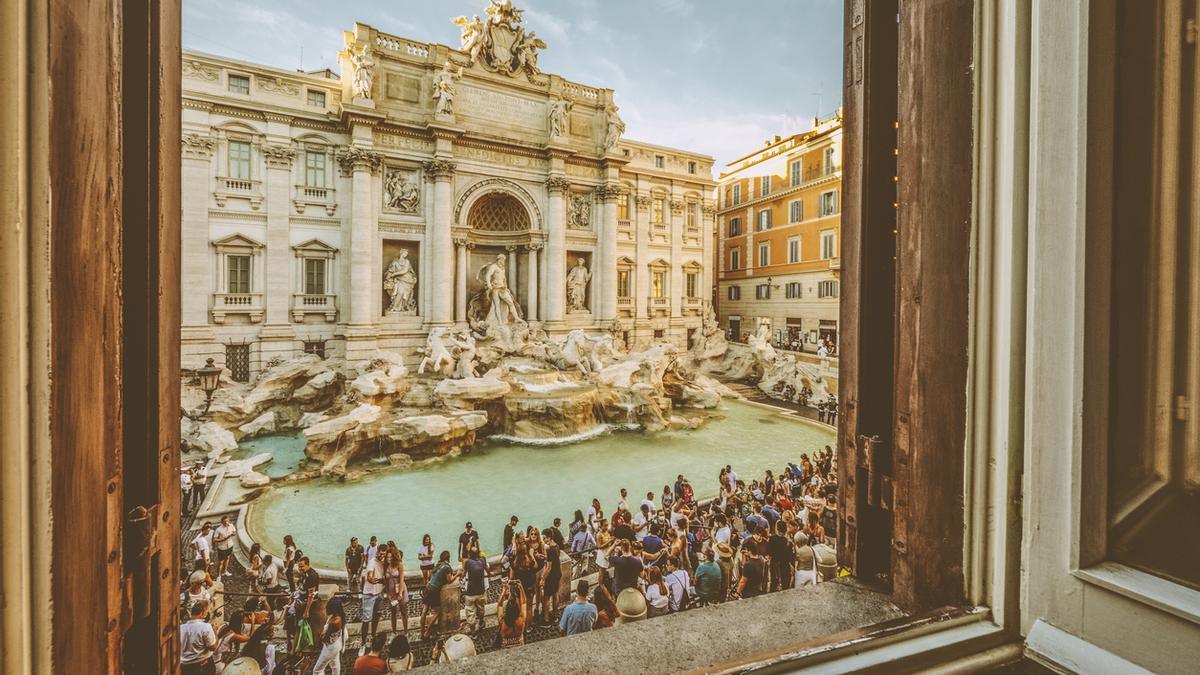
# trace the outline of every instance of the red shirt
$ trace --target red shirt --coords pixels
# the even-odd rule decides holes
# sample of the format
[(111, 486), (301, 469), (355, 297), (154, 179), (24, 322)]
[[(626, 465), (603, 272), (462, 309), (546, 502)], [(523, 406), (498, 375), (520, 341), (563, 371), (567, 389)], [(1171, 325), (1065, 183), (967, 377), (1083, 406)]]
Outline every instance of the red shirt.
[(354, 664), (354, 675), (387, 675), (388, 671), (388, 666), (386, 660), (372, 654), (367, 654), (357, 658)]

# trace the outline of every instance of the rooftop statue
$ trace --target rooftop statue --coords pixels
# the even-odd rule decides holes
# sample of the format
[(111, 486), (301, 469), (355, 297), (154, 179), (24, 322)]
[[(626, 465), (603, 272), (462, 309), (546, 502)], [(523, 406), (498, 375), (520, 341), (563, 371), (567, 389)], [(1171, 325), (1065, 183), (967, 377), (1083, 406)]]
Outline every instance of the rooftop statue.
[(491, 0), (485, 11), (488, 16), (486, 23), (477, 14), (469, 19), (465, 16), (455, 17), (451, 22), (461, 28), (461, 50), (469, 56), (472, 64), (479, 63), (488, 71), (508, 75), (516, 75), (523, 72), (531, 76), (540, 73), (537, 64), (538, 50), (546, 48), (546, 44), (531, 31), (526, 31), (523, 25), (522, 10), (513, 6), (511, 0)]

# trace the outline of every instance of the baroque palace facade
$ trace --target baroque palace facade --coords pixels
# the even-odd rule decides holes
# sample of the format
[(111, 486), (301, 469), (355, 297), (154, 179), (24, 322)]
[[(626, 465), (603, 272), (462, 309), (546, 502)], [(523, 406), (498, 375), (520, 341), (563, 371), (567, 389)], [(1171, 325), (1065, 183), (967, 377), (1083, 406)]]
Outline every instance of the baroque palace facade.
[(467, 329), (470, 298), (496, 275), (480, 275), (501, 257), (508, 287), (531, 330), (559, 336), (572, 330), (613, 331), (632, 346), (663, 338), (684, 347), (700, 323), (712, 279), (709, 268), (715, 215), (711, 157), (626, 139), (611, 89), (588, 87), (538, 70), (538, 52), (545, 47), (508, 1), (488, 6), (486, 18), (454, 19), (463, 31), (461, 48), (415, 42), (359, 24), (345, 34), (340, 77), (329, 71), (296, 72), (188, 51), (183, 58), (182, 358), (185, 369), (212, 357), (244, 381), (274, 358), (309, 352), (361, 361), (383, 348), (413, 359), (432, 327)]
[(801, 351), (816, 352), (823, 341), (836, 347), (838, 339), (840, 255), (841, 151), (842, 127), (840, 111), (826, 120), (815, 119), (812, 130), (783, 138), (776, 136), (761, 148), (730, 163), (719, 176), (716, 254), (718, 269), (716, 300), (718, 319), (732, 340), (757, 332), (760, 323), (769, 327), (771, 337), (778, 343), (789, 345), (795, 342)]

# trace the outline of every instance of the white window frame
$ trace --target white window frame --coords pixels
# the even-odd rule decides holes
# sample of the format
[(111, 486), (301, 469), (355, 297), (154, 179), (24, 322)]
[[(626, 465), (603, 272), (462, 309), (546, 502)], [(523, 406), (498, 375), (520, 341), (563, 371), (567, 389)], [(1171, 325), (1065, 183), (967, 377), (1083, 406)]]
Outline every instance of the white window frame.
[(770, 229), (772, 225), (771, 209), (767, 208), (757, 212), (755, 222), (756, 220), (756, 231), (760, 232), (765, 231)]
[(803, 163), (801, 159), (795, 159), (789, 165), (790, 183), (791, 187), (798, 187), (803, 181)]
[[(227, 73), (226, 93), (242, 96), (249, 96), (252, 90), (252, 79), (249, 74), (239, 73)], [(246, 91), (234, 90), (233, 85), (234, 80), (245, 81), (246, 85)]]
[(839, 195), (839, 191), (835, 189), (826, 191), (820, 194), (818, 205), (819, 210), (818, 217), (828, 217), (840, 213)]
[[(232, 137), (227, 140), (225, 173), (226, 177), (240, 180), (254, 180), (254, 141), (248, 138), (238, 137)], [(236, 143), (239, 146), (245, 146), (246, 150), (245, 163), (245, 175), (237, 175), (234, 170), (234, 157), (232, 151)]]
[(791, 224), (795, 224), (803, 222), (803, 200), (801, 199), (790, 200), (788, 209), (789, 223)]
[(733, 202), (734, 205), (741, 203), (741, 187), (740, 183), (736, 183), (732, 186)]
[[(311, 88), (306, 90), (306, 104), (311, 107), (327, 109), (328, 95), (326, 91), (319, 89), (313, 89)], [(319, 103), (314, 103), (314, 96), (320, 99)]]
[(740, 247), (733, 247), (730, 252), (730, 271), (738, 271), (740, 269)]
[(829, 260), (837, 258), (837, 230), (823, 230), (820, 235), (821, 256), (820, 257), (821, 260)]
[(757, 267), (760, 268), (770, 266), (770, 242), (759, 242), (757, 249)]
[(771, 193), (771, 174), (767, 174), (759, 177), (759, 197), (765, 197)]
[(655, 168), (660, 169), (665, 168), (665, 155), (656, 154), (654, 157), (654, 164)]
[(798, 263), (801, 259), (801, 238), (797, 236), (798, 237), (792, 237), (787, 240), (788, 250), (788, 263)]
[[(327, 150), (319, 147), (313, 147), (304, 149), (304, 185), (308, 187), (321, 188), (328, 187), (329, 183), (329, 159)], [(320, 180), (314, 182), (309, 173), (315, 169), (310, 165), (314, 157), (320, 157)]]

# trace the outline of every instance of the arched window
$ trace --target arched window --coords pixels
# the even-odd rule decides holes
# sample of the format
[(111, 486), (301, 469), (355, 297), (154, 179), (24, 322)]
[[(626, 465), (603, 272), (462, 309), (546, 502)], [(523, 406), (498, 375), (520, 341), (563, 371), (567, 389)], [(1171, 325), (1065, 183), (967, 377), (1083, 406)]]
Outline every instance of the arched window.
[(473, 204), (468, 214), (467, 223), (471, 229), (486, 231), (522, 231), (530, 229), (530, 220), (529, 215), (523, 204), (515, 197), (509, 194), (500, 192), (493, 192), (482, 197)]

